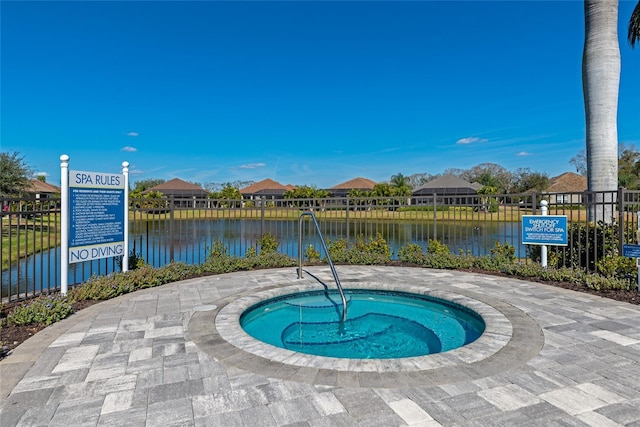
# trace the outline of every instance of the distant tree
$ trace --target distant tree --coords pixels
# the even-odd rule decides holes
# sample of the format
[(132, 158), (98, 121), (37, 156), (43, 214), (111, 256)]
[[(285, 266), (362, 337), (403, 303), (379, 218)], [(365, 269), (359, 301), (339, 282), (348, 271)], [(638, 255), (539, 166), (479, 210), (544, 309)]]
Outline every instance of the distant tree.
[(573, 165), (576, 169), (576, 173), (577, 173), (583, 176), (587, 176), (587, 164), (586, 151), (587, 150), (583, 149), (574, 156), (568, 162)]
[(286, 191), (284, 195), (285, 198), (292, 199), (298, 198), (302, 199), (325, 198), (329, 196), (329, 192), (327, 190), (319, 189), (314, 186), (309, 186), (303, 185), (291, 190)]
[[(634, 145), (627, 146), (620, 144), (618, 148), (618, 187), (623, 187), (629, 189), (640, 189), (640, 153)], [(571, 158), (570, 162), (576, 167), (577, 172), (586, 177), (587, 168), (586, 159), (586, 150), (580, 150), (580, 152)]]
[(36, 177), (38, 181), (42, 182), (46, 182), (46, 176), (42, 174), (38, 175), (36, 176), (38, 177)]
[(376, 195), (375, 194), (373, 190), (365, 190), (353, 189), (349, 189), (347, 194), (349, 198), (362, 198), (373, 197)]
[(17, 196), (29, 186), (31, 178), (33, 175), (33, 169), (25, 162), (24, 157), (17, 152), (10, 153), (8, 152), (0, 152), (0, 196)]
[(458, 168), (449, 168), (444, 171), (444, 175), (452, 175), (458, 177), (462, 177), (463, 174), (465, 174), (466, 170)]
[(623, 187), (632, 190), (640, 189), (640, 153), (633, 145), (627, 146), (621, 144), (619, 148), (618, 169), (618, 183), (619, 187)]
[(410, 196), (412, 192), (412, 187), (410, 186), (408, 178), (404, 176), (400, 173), (391, 176), (390, 184), (392, 188), (392, 192), (393, 192), (395, 196)]
[(242, 198), (239, 188), (235, 187), (231, 183), (227, 183), (222, 189), (220, 192), (220, 197), (224, 199), (231, 200), (238, 200)]
[(135, 199), (145, 197), (144, 192), (152, 188), (165, 182), (165, 179), (147, 179), (138, 181), (134, 182), (134, 187), (129, 193), (130, 199)]
[(635, 48), (635, 44), (640, 41), (640, 0), (635, 7), (630, 18), (628, 26), (628, 40), (633, 49)]
[(242, 196), (239, 189), (230, 183), (225, 183), (223, 187), (218, 191), (210, 191), (208, 195), (208, 199), (213, 199), (222, 200), (219, 205), (223, 207), (239, 207), (241, 203)]
[(413, 174), (407, 177), (408, 184), (414, 189), (415, 189), (432, 180), (436, 178), (441, 175), (433, 175), (426, 173), (416, 173), (418, 174)]
[(494, 186), (489, 185), (485, 185), (478, 190), (478, 194), (485, 196), (481, 197), (481, 209), (486, 212), (498, 212), (498, 201), (495, 197), (485, 197), (489, 195), (495, 195), (500, 192), (498, 188)]
[(512, 191), (514, 179), (513, 174), (503, 167), (497, 164), (491, 163), (483, 163), (472, 167), (472, 168), (461, 173), (459, 177), (471, 183), (477, 182), (483, 185), (497, 188), (499, 193), (508, 193)]
[(373, 191), (375, 196), (380, 197), (389, 197), (393, 196), (393, 190), (391, 185), (387, 183), (382, 182), (375, 185)]
[(534, 190), (541, 192), (547, 189), (549, 181), (549, 176), (545, 173), (537, 172), (533, 172), (528, 168), (518, 168), (514, 174), (515, 179), (513, 193), (523, 193), (529, 190)]
[(134, 183), (134, 187), (132, 191), (135, 191), (140, 193), (163, 183), (166, 182), (164, 179), (147, 179), (143, 180), (137, 181)]
[(236, 181), (219, 183), (213, 182), (208, 182), (204, 184), (203, 188), (210, 192), (216, 192), (221, 191), (225, 187), (229, 185), (235, 188), (240, 189), (247, 187), (255, 183), (255, 181), (247, 180), (238, 180)]

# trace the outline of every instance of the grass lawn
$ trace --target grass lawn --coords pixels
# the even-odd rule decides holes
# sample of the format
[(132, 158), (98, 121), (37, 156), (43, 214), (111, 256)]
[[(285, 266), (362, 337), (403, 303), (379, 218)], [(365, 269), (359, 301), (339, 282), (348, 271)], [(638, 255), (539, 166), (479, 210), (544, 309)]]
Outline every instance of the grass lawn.
[(12, 219), (10, 222), (7, 218), (3, 218), (2, 229), (2, 243), (1, 247), (2, 259), (1, 267), (3, 271), (9, 268), (10, 262), (15, 263), (18, 259), (23, 258), (59, 245), (60, 243), (60, 226), (59, 222), (50, 221), (48, 217), (44, 216), (39, 218), (22, 220)]

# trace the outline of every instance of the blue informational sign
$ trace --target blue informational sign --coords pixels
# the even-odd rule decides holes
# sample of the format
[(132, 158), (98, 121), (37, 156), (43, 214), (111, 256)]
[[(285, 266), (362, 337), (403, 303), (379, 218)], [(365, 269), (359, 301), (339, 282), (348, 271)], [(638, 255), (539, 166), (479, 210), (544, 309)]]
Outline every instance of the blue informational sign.
[(69, 171), (69, 214), (70, 218), (69, 237), (69, 262), (74, 263), (109, 257), (124, 255), (124, 229), (125, 213), (124, 180), (123, 175), (78, 171)]
[(522, 218), (522, 244), (568, 246), (567, 215), (524, 215)]
[(634, 258), (640, 258), (640, 245), (634, 244), (623, 244), (623, 254), (621, 254), (625, 257)]

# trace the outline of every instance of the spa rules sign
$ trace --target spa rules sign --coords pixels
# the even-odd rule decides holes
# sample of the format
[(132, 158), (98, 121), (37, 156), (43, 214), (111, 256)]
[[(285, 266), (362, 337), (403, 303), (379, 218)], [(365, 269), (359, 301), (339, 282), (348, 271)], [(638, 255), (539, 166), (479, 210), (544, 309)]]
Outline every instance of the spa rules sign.
[(115, 174), (80, 171), (69, 171), (69, 264), (97, 259), (124, 255), (125, 187), (125, 180), (123, 174)]

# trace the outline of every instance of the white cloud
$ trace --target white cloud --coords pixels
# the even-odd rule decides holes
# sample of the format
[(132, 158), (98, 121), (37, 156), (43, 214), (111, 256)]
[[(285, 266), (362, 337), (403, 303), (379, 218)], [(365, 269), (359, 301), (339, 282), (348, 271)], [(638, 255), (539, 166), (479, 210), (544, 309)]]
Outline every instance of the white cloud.
[(140, 134), (138, 132), (132, 131), (133, 132), (129, 132), (125, 135), (132, 137), (136, 137)]
[(134, 147), (128, 146), (126, 146), (122, 148), (121, 151), (128, 152), (137, 152), (137, 149)]
[(481, 143), (489, 141), (487, 140), (489, 139), (484, 139), (477, 137), (465, 137), (467, 138), (462, 138), (456, 141), (456, 144), (461, 144), (463, 145), (475, 143)]
[(517, 153), (517, 156), (531, 156), (532, 154), (532, 153), (524, 151)]
[(240, 168), (245, 169), (253, 169), (263, 167), (267, 166), (266, 165), (265, 163), (251, 163), (249, 164), (245, 164), (240, 166)]

